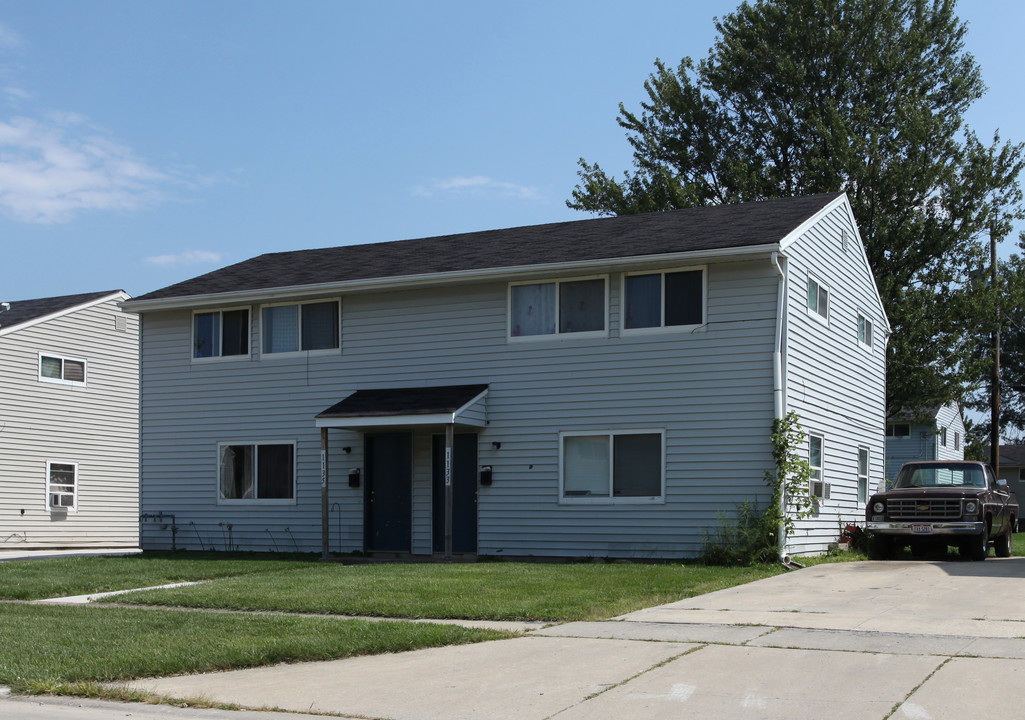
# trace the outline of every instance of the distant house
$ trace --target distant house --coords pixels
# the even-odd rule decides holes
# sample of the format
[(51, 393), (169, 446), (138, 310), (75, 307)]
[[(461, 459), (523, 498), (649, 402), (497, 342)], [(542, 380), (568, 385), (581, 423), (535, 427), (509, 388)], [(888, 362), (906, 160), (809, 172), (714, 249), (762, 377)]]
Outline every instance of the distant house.
[(888, 419), (886, 429), (886, 483), (893, 481), (903, 463), (916, 460), (964, 460), (965, 428), (960, 408), (957, 404), (949, 404), (941, 407), (925, 409), (921, 411), (901, 410)]
[(111, 291), (0, 303), (0, 549), (122, 547), (138, 547), (138, 317), (120, 310), (119, 303), (130, 297), (122, 291)]
[(187, 547), (450, 555), (664, 558), (694, 556), (742, 502), (766, 503), (773, 419), (795, 410), (808, 436), (801, 451), (811, 462), (818, 515), (799, 522), (785, 546), (789, 555), (824, 551), (845, 523), (863, 518), (866, 492), (883, 477), (885, 354), (888, 325), (846, 195), (827, 195), (552, 224), (386, 243), (268, 254), (129, 300), (123, 307), (142, 315), (142, 539), (144, 548)]
[[(1017, 495), (1019, 502), (1025, 503), (1025, 445), (1000, 445), (999, 471), (998, 477), (1008, 480), (1009, 486)], [(989, 461), (989, 446), (984, 449), (983, 459)]]

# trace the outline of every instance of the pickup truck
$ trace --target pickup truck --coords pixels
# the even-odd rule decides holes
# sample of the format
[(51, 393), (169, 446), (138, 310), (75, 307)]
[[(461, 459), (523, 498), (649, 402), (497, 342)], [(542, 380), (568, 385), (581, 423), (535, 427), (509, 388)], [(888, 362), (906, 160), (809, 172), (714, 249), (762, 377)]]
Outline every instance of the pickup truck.
[(973, 461), (924, 461), (904, 463), (890, 490), (872, 495), (866, 505), (866, 531), (868, 535), (870, 556), (883, 560), (907, 545), (916, 557), (952, 545), (957, 546), (962, 556), (975, 560), (985, 560), (992, 543), (997, 557), (1009, 557), (1012, 552), (1012, 540), (1019, 513), (1019, 505), (1006, 480), (996, 478), (989, 464)]

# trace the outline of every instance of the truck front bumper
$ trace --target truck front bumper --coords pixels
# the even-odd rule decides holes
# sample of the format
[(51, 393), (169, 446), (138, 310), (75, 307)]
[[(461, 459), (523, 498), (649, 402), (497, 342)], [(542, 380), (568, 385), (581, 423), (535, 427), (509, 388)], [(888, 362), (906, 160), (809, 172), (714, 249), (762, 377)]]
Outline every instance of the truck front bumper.
[(961, 521), (949, 522), (936, 522), (926, 521), (912, 522), (908, 521), (892, 522), (875, 522), (866, 522), (866, 532), (884, 535), (915, 536), (919, 537), (944, 536), (963, 536), (978, 535), (984, 531), (985, 525), (982, 521), (976, 522), (965, 522)]

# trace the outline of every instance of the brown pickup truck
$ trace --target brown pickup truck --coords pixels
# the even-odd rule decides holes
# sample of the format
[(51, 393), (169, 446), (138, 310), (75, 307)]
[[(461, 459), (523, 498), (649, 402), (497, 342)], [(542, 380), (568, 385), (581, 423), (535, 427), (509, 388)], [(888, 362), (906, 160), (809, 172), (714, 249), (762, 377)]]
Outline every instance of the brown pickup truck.
[(906, 462), (901, 468), (891, 489), (871, 496), (866, 506), (866, 528), (871, 556), (882, 560), (908, 545), (915, 557), (951, 545), (957, 546), (963, 557), (985, 561), (992, 543), (997, 557), (1010, 557), (1012, 550), (1012, 539), (1019, 513), (1019, 506), (1005, 479), (997, 479), (988, 464), (971, 461)]

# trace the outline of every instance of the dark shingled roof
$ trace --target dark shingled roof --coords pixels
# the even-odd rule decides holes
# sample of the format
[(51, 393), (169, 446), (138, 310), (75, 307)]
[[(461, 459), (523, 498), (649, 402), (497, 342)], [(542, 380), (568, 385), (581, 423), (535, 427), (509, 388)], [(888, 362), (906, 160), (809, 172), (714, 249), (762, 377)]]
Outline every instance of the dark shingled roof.
[(557, 223), (391, 242), (265, 254), (135, 298), (136, 302), (179, 297), (451, 272), (724, 249), (776, 243), (841, 194), (831, 193), (802, 197)]
[(345, 418), (375, 416), (394, 416), (444, 414), (453, 413), (489, 388), (486, 384), (467, 385), (359, 390), (316, 416), (318, 418)]
[(22, 324), (78, 306), (86, 304), (121, 291), (116, 289), (110, 291), (87, 293), (55, 297), (15, 301), (8, 301), (11, 307), (7, 310), (0, 311), (0, 329), (7, 329)]

